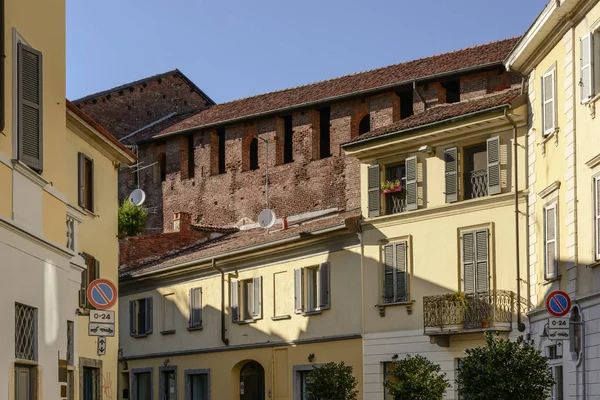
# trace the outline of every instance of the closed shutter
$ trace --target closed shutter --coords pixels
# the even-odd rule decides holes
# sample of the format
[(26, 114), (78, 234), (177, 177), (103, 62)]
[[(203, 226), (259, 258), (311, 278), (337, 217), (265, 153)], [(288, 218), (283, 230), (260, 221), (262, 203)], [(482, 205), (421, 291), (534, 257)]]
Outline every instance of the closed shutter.
[(90, 174), (89, 187), (85, 188), (89, 193), (90, 194), (86, 193), (86, 196), (89, 196), (89, 206), (88, 210), (92, 212), (94, 212), (95, 183), (94, 172), (94, 160), (90, 160), (89, 168), (91, 169)]
[(130, 336), (135, 336), (136, 334), (136, 301), (132, 299), (129, 303), (130, 329)]
[(594, 180), (594, 186), (595, 200), (594, 211), (595, 219), (594, 217), (595, 229), (595, 254), (596, 260), (600, 260), (600, 177), (596, 177)]
[(262, 276), (253, 278), (253, 312), (252, 314), (254, 319), (258, 319), (262, 318)]
[(581, 100), (583, 102), (589, 99), (593, 96), (593, 67), (592, 63), (593, 35), (589, 34), (580, 39), (580, 78)]
[(319, 308), (322, 309), (326, 309), (330, 308), (330, 262), (320, 263), (318, 280)]
[(462, 234), (462, 256), (463, 278), (463, 287), (465, 293), (475, 293), (475, 262), (474, 258), (475, 236), (475, 232), (466, 232)]
[(232, 322), (238, 322), (239, 320), (239, 304), (238, 299), (239, 293), (238, 286), (238, 282), (234, 280), (234, 281), (231, 282), (231, 308)]
[(406, 210), (414, 210), (418, 208), (417, 197), (417, 156), (408, 157), (405, 161), (406, 177)]
[(445, 165), (445, 193), (446, 203), (452, 203), (458, 201), (458, 150), (456, 146), (451, 148), (445, 149), (444, 153)]
[(489, 262), (488, 229), (482, 229), (484, 230), (479, 230), (475, 233), (475, 237), (476, 277), (476, 288), (478, 293), (486, 293), (489, 289)]
[(555, 73), (553, 69), (542, 77), (542, 110), (543, 134), (547, 135), (551, 133), (555, 130)]
[(405, 302), (409, 300), (408, 293), (408, 285), (407, 262), (407, 243), (405, 242), (395, 243), (396, 265), (396, 280), (396, 291), (395, 302)]
[(85, 157), (82, 153), (78, 153), (78, 205), (85, 208)]
[(556, 277), (558, 268), (557, 251), (557, 221), (556, 204), (549, 206), (544, 209), (545, 239), (545, 277), (548, 279)]
[(149, 297), (145, 298), (145, 304), (146, 310), (145, 308), (146, 325), (145, 323), (146, 329), (146, 334), (148, 334), (152, 333), (153, 327), (153, 299), (152, 297)]
[(383, 287), (383, 303), (393, 303), (395, 300), (395, 293), (394, 286), (395, 288), (394, 271), (395, 267), (394, 260), (394, 244), (389, 244), (384, 246), (384, 256)]
[(368, 167), (368, 217), (376, 217), (380, 215), (380, 169), (379, 165), (373, 165)]
[(303, 312), (303, 270), (300, 268), (294, 270), (294, 305), (295, 313), (299, 314)]
[(191, 288), (190, 291), (190, 327), (198, 327), (202, 325), (202, 288)]
[(500, 171), (501, 173), (500, 162), (500, 140), (498, 136), (487, 139), (487, 162), (488, 188), (488, 195), (498, 194), (501, 192)]
[(96, 279), (100, 279), (100, 264), (99, 260), (95, 259), (94, 260), (94, 275), (92, 279), (94, 280)]
[(42, 54), (38, 51), (19, 42), (18, 47), (18, 153), (19, 159), (31, 168), (41, 173), (43, 166), (43, 136), (42, 132), (43, 128), (42, 107)]

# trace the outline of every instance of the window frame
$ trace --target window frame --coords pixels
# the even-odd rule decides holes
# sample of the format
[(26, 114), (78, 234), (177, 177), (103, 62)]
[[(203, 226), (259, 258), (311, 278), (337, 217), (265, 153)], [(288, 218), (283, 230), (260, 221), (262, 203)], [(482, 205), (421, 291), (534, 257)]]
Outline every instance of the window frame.
[(174, 396), (176, 400), (177, 398), (178, 379), (177, 366), (175, 365), (171, 365), (167, 366), (163, 366), (159, 367), (159, 400), (168, 400), (169, 396), (165, 396), (166, 384), (167, 384), (166, 375), (170, 373), (173, 373), (175, 385), (175, 389)]
[[(136, 338), (146, 337), (153, 332), (153, 298), (149, 296), (133, 299), (129, 301), (130, 315), (129, 330), (130, 328), (130, 336)], [(140, 314), (142, 314), (142, 307), (139, 306), (143, 301), (144, 331), (140, 333)], [(131, 314), (133, 310), (134, 314), (133, 318)], [(134, 305), (132, 311), (132, 303)]]
[(600, 175), (593, 176), (592, 195), (593, 204), (594, 242), (594, 261), (600, 261)]
[[(202, 329), (202, 287), (194, 287), (190, 289), (189, 301), (190, 305), (190, 312), (188, 330)], [(194, 320), (194, 309), (199, 309), (200, 317), (199, 321)], [(194, 297), (194, 293), (199, 290), (199, 296), (200, 304), (195, 304)]]
[[(296, 314), (307, 315), (319, 314), (324, 310), (331, 309), (331, 263), (327, 261), (314, 265), (307, 266), (295, 269), (294, 272), (294, 311)], [(323, 301), (322, 290), (327, 289), (327, 301)], [(297, 307), (297, 291), (300, 295), (301, 309)], [(326, 275), (327, 287), (323, 288), (323, 275)], [(311, 301), (316, 301), (315, 307), (311, 307)], [(314, 278), (316, 281), (313, 285), (309, 285)], [(316, 290), (316, 295), (313, 295), (312, 290)], [(296, 282), (299, 278), (301, 283)]]
[(385, 361), (381, 363), (382, 367), (382, 372), (383, 380), (382, 378), (383, 394), (383, 400), (394, 400), (393, 396), (387, 393), (387, 391), (385, 387), (385, 382), (390, 374), (390, 372), (389, 367), (394, 365), (393, 361)]
[(210, 373), (210, 369), (206, 368), (207, 369), (191, 369), (185, 370), (184, 376), (185, 392), (185, 399), (191, 399), (192, 393), (192, 381), (191, 383), (192, 376), (199, 375), (207, 375), (207, 400), (210, 400), (211, 396), (211, 386)]
[[(541, 89), (542, 94), (541, 98), (542, 102), (541, 116), (542, 130), (543, 136), (546, 137), (553, 133), (557, 130), (556, 123), (557, 125), (556, 98), (556, 66), (554, 66), (548, 71), (542, 75), (541, 80), (542, 84)], [(552, 115), (552, 126), (548, 128), (545, 121), (545, 112), (546, 104), (552, 102), (553, 117)], [(544, 81), (548, 76), (552, 76), (552, 97), (550, 101), (546, 96)]]
[[(175, 319), (176, 315), (176, 303), (175, 299), (176, 299), (175, 293), (168, 293), (162, 295), (163, 304), (162, 305), (162, 329), (161, 334), (165, 335), (166, 334), (171, 334), (176, 332), (176, 323)], [(168, 306), (172, 307), (172, 316), (171, 314), (172, 322), (172, 329), (168, 329), (167, 322), (168, 314), (167, 316)]]
[[(411, 297), (410, 282), (412, 273), (411, 272), (411, 249), (412, 249), (410, 237), (404, 237), (402, 238), (395, 238), (381, 244), (380, 253), (380, 275), (381, 279), (380, 290), (380, 294), (381, 304), (386, 305), (403, 304), (412, 303)], [(398, 272), (397, 257), (398, 253), (397, 246), (402, 244), (405, 246), (405, 279), (404, 277), (405, 285), (405, 297), (403, 300), (399, 299), (397, 284), (397, 276)], [(386, 256), (385, 254), (386, 246), (392, 246), (393, 260), (392, 274), (393, 290), (393, 301), (389, 302), (386, 302), (386, 292), (385, 288), (386, 274)]]
[(143, 400), (153, 400), (154, 396), (154, 380), (153, 367), (149, 367), (145, 368), (135, 368), (130, 371), (130, 400), (139, 400), (137, 390), (137, 375), (148, 373), (150, 377), (150, 390), (151, 398)]
[[(558, 201), (555, 199), (544, 206), (543, 211), (543, 231), (544, 269), (544, 280), (551, 280), (559, 277), (559, 249), (558, 245), (559, 237), (559, 230)], [(554, 239), (548, 240), (547, 235), (548, 214), (549, 210), (554, 210)], [(552, 271), (549, 271), (548, 258), (548, 250), (547, 248), (549, 240), (554, 242), (554, 256), (555, 264)]]
[(78, 152), (78, 165), (79, 205), (85, 210), (94, 213), (95, 193), (95, 173), (94, 162), (92, 158), (82, 152)]

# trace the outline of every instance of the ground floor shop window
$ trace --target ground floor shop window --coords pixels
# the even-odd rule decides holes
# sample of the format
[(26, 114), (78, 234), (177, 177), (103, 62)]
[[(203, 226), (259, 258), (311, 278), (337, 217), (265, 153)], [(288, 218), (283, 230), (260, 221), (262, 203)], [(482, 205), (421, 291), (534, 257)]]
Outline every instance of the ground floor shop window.
[(188, 370), (185, 372), (186, 376), (186, 400), (210, 400), (210, 375), (208, 369), (197, 369), (195, 370)]
[(159, 400), (177, 400), (177, 367), (169, 367), (161, 367), (159, 370), (160, 375), (159, 388)]
[(153, 371), (152, 368), (141, 368), (139, 369), (135, 369), (131, 371), (131, 381), (130, 388), (131, 400), (153, 400), (153, 384), (152, 375)]

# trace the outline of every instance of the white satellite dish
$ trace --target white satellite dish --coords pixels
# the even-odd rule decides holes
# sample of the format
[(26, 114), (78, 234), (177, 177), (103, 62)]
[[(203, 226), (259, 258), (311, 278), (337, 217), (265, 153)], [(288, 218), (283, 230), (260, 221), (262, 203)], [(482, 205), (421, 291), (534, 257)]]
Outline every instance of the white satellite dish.
[(146, 198), (145, 192), (141, 189), (137, 188), (139, 189), (135, 189), (129, 196), (129, 199), (134, 205), (139, 206), (143, 204)]
[(275, 214), (272, 210), (268, 209), (263, 209), (259, 215), (258, 220), (259, 225), (264, 228), (269, 228), (273, 226), (275, 222), (276, 218)]

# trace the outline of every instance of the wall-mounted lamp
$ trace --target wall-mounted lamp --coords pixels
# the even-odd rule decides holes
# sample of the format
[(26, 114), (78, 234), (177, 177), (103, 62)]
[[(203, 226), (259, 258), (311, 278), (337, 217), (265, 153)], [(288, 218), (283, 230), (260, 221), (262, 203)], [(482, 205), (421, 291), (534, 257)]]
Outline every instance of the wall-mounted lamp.
[(395, 361), (398, 359), (398, 354), (396, 353), (392, 356), (392, 360)]
[(315, 354), (314, 353), (310, 353), (308, 357), (308, 361), (312, 363), (315, 357)]
[(163, 363), (164, 367), (167, 367), (169, 364), (170, 360), (168, 358), (166, 359), (165, 359)]
[(428, 145), (423, 145), (425, 146), (421, 146), (418, 150), (419, 152), (424, 153), (430, 156), (435, 154), (435, 148), (432, 147)]

